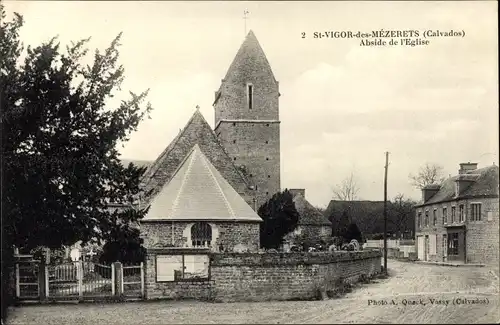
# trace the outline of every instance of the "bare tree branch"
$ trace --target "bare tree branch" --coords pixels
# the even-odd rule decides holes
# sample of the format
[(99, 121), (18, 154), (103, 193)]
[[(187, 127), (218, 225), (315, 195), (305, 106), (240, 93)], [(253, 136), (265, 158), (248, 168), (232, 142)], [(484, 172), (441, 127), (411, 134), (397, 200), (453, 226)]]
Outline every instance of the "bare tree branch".
[(359, 191), (355, 177), (352, 171), (350, 176), (346, 177), (343, 181), (332, 189), (333, 194), (338, 200), (347, 201), (352, 201), (357, 199), (357, 195)]
[(416, 188), (421, 189), (428, 185), (440, 184), (444, 181), (445, 177), (443, 175), (443, 167), (437, 164), (426, 163), (425, 165), (420, 168), (417, 175), (410, 174), (409, 177), (411, 184)]

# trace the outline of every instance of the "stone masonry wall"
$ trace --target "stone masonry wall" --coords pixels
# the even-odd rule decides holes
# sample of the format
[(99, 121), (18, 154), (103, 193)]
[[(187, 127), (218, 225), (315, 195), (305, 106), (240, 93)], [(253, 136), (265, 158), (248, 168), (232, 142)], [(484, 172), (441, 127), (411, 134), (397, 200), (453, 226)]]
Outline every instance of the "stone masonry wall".
[(305, 235), (309, 238), (319, 238), (326, 241), (327, 239), (331, 238), (331, 227), (327, 226), (319, 225), (301, 225), (300, 227), (302, 231), (300, 233)]
[[(442, 262), (444, 254), (443, 240), (443, 236), (448, 234), (446, 225), (451, 226), (451, 211), (452, 205), (456, 207), (455, 225), (464, 225), (466, 234), (465, 245), (466, 258), (468, 263), (494, 263), (498, 264), (499, 258), (499, 203), (498, 198), (480, 198), (476, 199), (471, 199), (440, 203), (417, 208), (416, 211), (415, 221), (416, 237), (428, 235), (436, 235), (436, 255), (430, 255), (428, 260), (435, 262)], [(482, 216), (481, 221), (471, 221), (471, 203), (482, 202)], [(465, 209), (465, 222), (459, 223), (459, 205), (464, 203)], [(424, 221), (426, 209), (429, 211), (429, 226), (426, 227)], [(443, 208), (447, 207), (447, 224), (443, 224)], [(422, 227), (418, 226), (417, 213), (422, 211)], [(433, 222), (433, 212), (435, 208), (437, 218), (435, 226)], [(416, 239), (415, 244), (416, 251), (418, 252), (418, 242)], [(488, 221), (488, 215), (492, 219)]]
[[(499, 221), (499, 203), (498, 198), (481, 199), (482, 205), (481, 210), (482, 212), (481, 221), (469, 221), (467, 225), (466, 240), (466, 248), (467, 262), (474, 263), (481, 263), (498, 265), (499, 261), (499, 244), (500, 240), (499, 235), (500, 228)], [(468, 215), (470, 215), (470, 207), (467, 208)], [(476, 201), (472, 200), (469, 202), (473, 203)]]
[[(252, 251), (258, 251), (260, 244), (260, 238), (259, 223), (231, 222), (208, 222), (212, 228), (212, 251), (219, 251), (219, 245), (222, 244), (225, 250), (231, 250), (238, 245), (243, 245)], [(172, 245), (176, 247), (191, 247), (190, 230), (194, 222), (178, 222), (158, 221), (156, 222), (142, 222), (140, 228), (145, 247), (167, 247)], [(172, 234), (175, 239), (172, 244)]]
[(328, 287), (337, 278), (341, 277), (353, 283), (363, 274), (369, 276), (379, 273), (381, 269), (381, 254), (377, 251), (362, 251), (358, 252), (339, 252), (255, 254), (211, 254), (211, 273), (210, 277), (212, 289), (211, 298), (216, 301), (257, 301), (276, 300), (309, 299), (316, 296), (320, 287)]
[[(205, 300), (209, 299), (210, 291), (210, 280), (198, 280), (169, 282), (156, 282), (156, 259), (157, 255), (170, 254), (169, 250), (162, 251), (152, 249), (154, 250), (149, 250), (146, 256), (145, 269), (145, 293), (146, 299), (192, 299)], [(174, 252), (174, 254), (178, 254), (178, 252)]]
[[(215, 113), (215, 125), (222, 119), (234, 119), (279, 120), (279, 84), (275, 79), (268, 61), (261, 47), (255, 37), (251, 37), (246, 39), (240, 48), (225, 77), (222, 81), (220, 89), (220, 94), (215, 96), (219, 99), (214, 103)], [(247, 91), (247, 84), (253, 84), (253, 108), (248, 108)]]
[(168, 155), (161, 163), (156, 171), (152, 174), (145, 177), (144, 185), (146, 192), (155, 188), (157, 193), (164, 184), (170, 180), (182, 161), (183, 161), (196, 143), (200, 148), (205, 155), (221, 174), (249, 205), (253, 207), (254, 191), (250, 190), (241, 174), (235, 167), (231, 159), (234, 158), (228, 156), (221, 144), (217, 140), (216, 136), (213, 131), (200, 112), (196, 112), (188, 123), (177, 141), (176, 139), (175, 145), (170, 144)]
[(168, 250), (149, 249), (146, 259), (146, 278), (145, 282), (147, 299), (163, 298), (180, 299), (190, 298), (194, 299), (230, 302), (235, 301), (261, 301), (276, 300), (309, 299), (316, 297), (319, 289), (332, 289), (335, 279), (342, 278), (350, 282), (355, 282), (363, 274), (367, 276), (375, 275), (381, 271), (381, 254), (377, 251), (298, 253), (208, 253), (210, 257), (210, 265), (209, 278), (201, 280), (185, 280), (174, 282), (156, 282), (156, 255), (169, 255)]
[(257, 186), (257, 199), (256, 210), (277, 192), (280, 191), (280, 123), (254, 122), (243, 122), (222, 122), (215, 131), (218, 138), (237, 167), (242, 169), (250, 184)]

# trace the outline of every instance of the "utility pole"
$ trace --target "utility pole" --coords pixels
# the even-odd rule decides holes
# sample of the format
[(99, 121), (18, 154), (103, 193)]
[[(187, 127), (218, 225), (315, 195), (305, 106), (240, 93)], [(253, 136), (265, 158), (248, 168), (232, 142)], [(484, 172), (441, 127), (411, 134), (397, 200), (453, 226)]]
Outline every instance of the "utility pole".
[(387, 276), (387, 222), (387, 184), (388, 166), (388, 162), (389, 152), (385, 152), (386, 158), (385, 166), (384, 185), (384, 271)]

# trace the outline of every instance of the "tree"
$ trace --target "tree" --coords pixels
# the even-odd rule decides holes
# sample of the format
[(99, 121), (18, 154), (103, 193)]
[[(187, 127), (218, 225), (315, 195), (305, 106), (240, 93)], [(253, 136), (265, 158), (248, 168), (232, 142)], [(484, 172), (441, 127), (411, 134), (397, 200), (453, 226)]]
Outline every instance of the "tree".
[(350, 223), (347, 228), (344, 235), (343, 236), (345, 240), (345, 242), (350, 242), (354, 239), (357, 240), (360, 245), (362, 244), (362, 236), (361, 232), (357, 226), (356, 223)]
[(359, 191), (359, 187), (357, 186), (357, 182), (352, 171), (351, 174), (347, 177), (339, 184), (335, 186), (332, 190), (335, 197), (339, 200), (348, 201), (352, 201), (356, 199)]
[[(138, 95), (130, 93), (131, 98), (123, 101), (116, 107), (107, 107), (106, 102), (114, 96), (123, 79), (124, 68), (117, 65), (120, 34), (102, 54), (96, 49), (93, 65), (83, 66), (80, 61), (88, 51), (85, 47), (88, 39), (73, 44), (62, 51), (55, 38), (34, 48), (28, 47), (25, 61), (19, 62), (24, 48), (19, 40), (19, 30), (24, 22), (19, 14), (11, 22), (5, 22), (5, 13), (2, 7), (1, 43), (2, 125), (3, 134), (2, 151), (4, 158), (4, 173), (6, 184), (4, 195), (4, 230), (14, 245), (29, 249), (38, 246), (57, 248), (63, 245), (70, 245), (79, 240), (83, 242), (113, 238), (130, 232), (129, 226), (142, 217), (147, 209), (134, 209), (133, 204), (141, 191), (139, 186), (141, 174), (146, 170), (130, 164), (125, 168), (120, 162), (117, 146), (128, 140), (131, 132), (136, 130), (139, 123), (151, 109), (150, 105), (142, 105), (147, 95), (147, 91)], [(113, 210), (109, 209), (110, 202), (127, 208)]]
[(263, 220), (260, 226), (260, 239), (261, 247), (269, 249), (270, 248), (278, 249), (285, 235), (295, 230), (297, 226), (299, 215), (294, 204), (292, 195), (286, 188), (283, 192), (279, 192), (275, 194), (265, 203), (258, 209), (258, 214)]
[[(142, 245), (142, 240), (137, 240), (138, 236), (134, 236), (130, 238), (123, 237), (114, 240), (106, 242), (102, 249), (102, 253), (99, 257), (99, 263), (104, 264), (108, 264), (119, 261), (126, 265), (137, 265), (144, 261), (146, 253), (146, 249)], [(138, 269), (127, 269), (127, 275), (132, 275), (141, 271)], [(101, 274), (111, 276), (107, 271)]]
[[(3, 214), (2, 237), (2, 277), (7, 274), (6, 269), (12, 262), (12, 245), (29, 250), (40, 246), (55, 248), (73, 244), (79, 240), (84, 244), (90, 241), (101, 241), (138, 235), (133, 225), (145, 215), (148, 207), (138, 208), (133, 204), (139, 195), (148, 195), (139, 188), (140, 178), (146, 168), (139, 168), (131, 164), (124, 166), (120, 163), (117, 146), (127, 141), (131, 133), (151, 110), (150, 104), (143, 105), (148, 91), (138, 94), (130, 93), (130, 97), (113, 108), (107, 104), (120, 88), (124, 72), (123, 66), (117, 64), (120, 34), (103, 53), (96, 49), (91, 65), (82, 65), (81, 61), (89, 51), (85, 46), (89, 39), (81, 40), (61, 50), (56, 38), (35, 47), (24, 47), (19, 38), (19, 32), (23, 24), (23, 17), (16, 13), (11, 21), (7, 21), (4, 8), (0, 4), (0, 69), (3, 179), (5, 186), (2, 192)], [(122, 209), (108, 209), (111, 203), (122, 206)]]
[(338, 237), (342, 242), (345, 241), (345, 235), (347, 231), (347, 229), (350, 223), (350, 217), (348, 212), (345, 208), (340, 215), (340, 218), (336, 219), (334, 215), (330, 216), (329, 220), (332, 222), (332, 236), (334, 237)]
[(414, 206), (418, 203), (410, 198), (405, 198), (403, 194), (399, 193), (392, 201), (388, 206), (388, 230), (400, 236), (405, 234), (408, 236), (412, 236), (414, 232), (415, 228), (414, 219)]
[(445, 178), (443, 174), (443, 167), (437, 164), (426, 163), (425, 165), (421, 167), (416, 175), (410, 174), (409, 177), (411, 183), (416, 189), (421, 189), (428, 185), (441, 184)]

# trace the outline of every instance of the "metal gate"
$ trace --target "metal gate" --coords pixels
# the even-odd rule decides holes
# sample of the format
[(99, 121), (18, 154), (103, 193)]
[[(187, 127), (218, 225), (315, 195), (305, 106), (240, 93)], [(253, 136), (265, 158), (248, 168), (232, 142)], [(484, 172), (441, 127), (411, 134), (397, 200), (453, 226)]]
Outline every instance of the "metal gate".
[(121, 291), (125, 297), (134, 298), (144, 298), (144, 270), (142, 261), (140, 265), (129, 265), (123, 266), (123, 272), (121, 272), (122, 279), (120, 282), (122, 286)]
[(20, 261), (16, 262), (15, 268), (16, 284), (16, 297), (20, 300), (36, 300), (40, 298), (40, 288), (39, 284), (40, 280), (40, 261), (32, 260), (30, 261)]
[(54, 265), (47, 266), (47, 297), (57, 299), (81, 299), (93, 297), (114, 296), (114, 269), (113, 265), (105, 265), (89, 262), (77, 261)]

